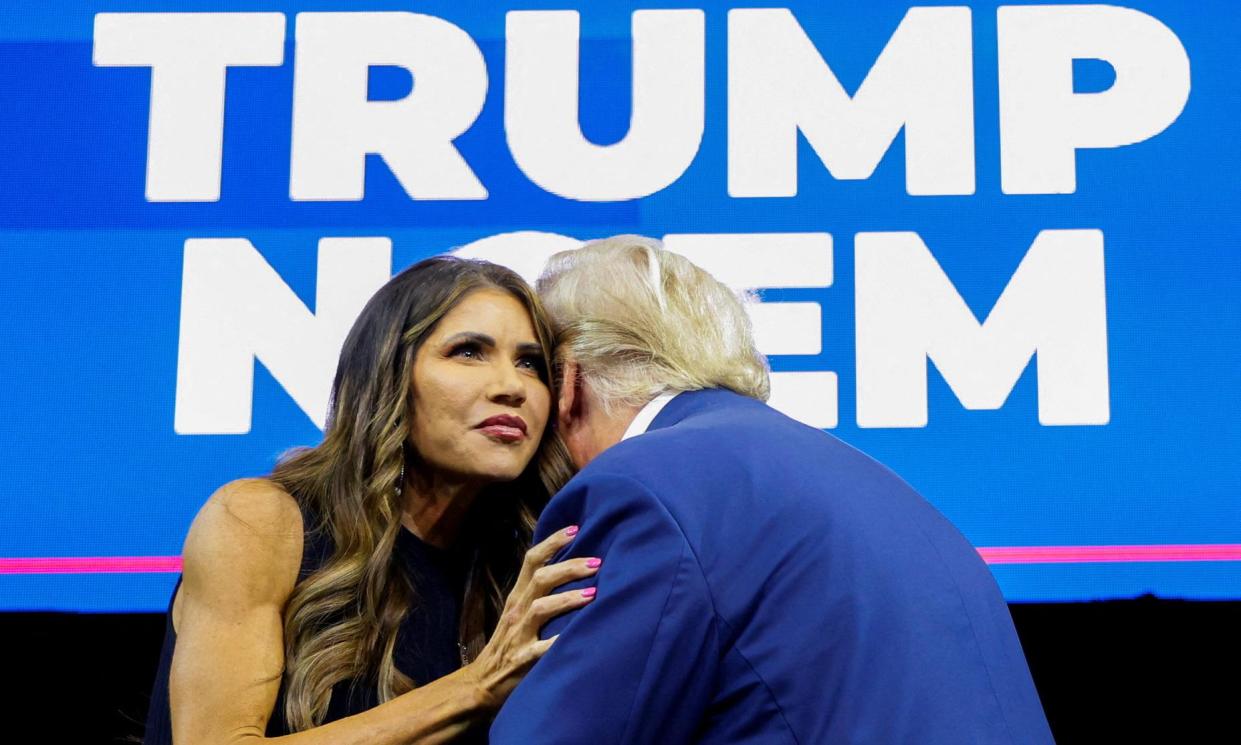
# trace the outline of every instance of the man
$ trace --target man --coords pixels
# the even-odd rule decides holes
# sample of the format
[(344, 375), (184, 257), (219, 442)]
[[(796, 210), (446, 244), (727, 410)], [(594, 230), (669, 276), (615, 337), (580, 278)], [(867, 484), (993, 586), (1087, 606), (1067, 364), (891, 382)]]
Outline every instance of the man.
[(603, 557), (593, 603), (544, 627), (557, 641), (516, 690), (493, 724), (490, 742), (505, 745), (544, 743), (915, 743), (922, 745), (977, 743), (1050, 743), (1051, 737), (1005, 604), (986, 566), (967, 542), (938, 512), (888, 469), (829, 435), (796, 422), (765, 406), (769, 376), (739, 299), (703, 271), (649, 239), (622, 235), (554, 256), (538, 285), (560, 340), (558, 427), (580, 472), (550, 503), (540, 521), (536, 541), (568, 523), (581, 525), (570, 555)]

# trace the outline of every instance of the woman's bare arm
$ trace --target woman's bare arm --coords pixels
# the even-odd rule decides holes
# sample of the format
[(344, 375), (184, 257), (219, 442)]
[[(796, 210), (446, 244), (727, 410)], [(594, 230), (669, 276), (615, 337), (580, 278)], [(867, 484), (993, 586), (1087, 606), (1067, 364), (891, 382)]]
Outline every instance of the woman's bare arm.
[[(303, 523), (296, 502), (278, 486), (265, 480), (243, 480), (224, 486), (211, 498), (195, 519), (185, 545), (182, 584), (172, 610), (177, 637), (169, 684), (173, 738), (177, 745), (230, 744), (246, 745), (261, 742), (279, 690), (284, 665), (282, 611), (296, 581), (302, 554)], [(557, 584), (595, 572), (581, 560), (541, 567), (571, 537), (562, 531), (530, 551), (522, 582), (512, 595), (497, 633), (477, 662), (365, 712), (306, 731), (270, 740), (291, 745), (432, 743), (445, 742), (465, 731), (472, 723), (491, 714), (524, 671), (546, 650), (548, 642), (538, 642), (537, 629), (549, 618), (590, 601), (579, 593), (546, 594)]]

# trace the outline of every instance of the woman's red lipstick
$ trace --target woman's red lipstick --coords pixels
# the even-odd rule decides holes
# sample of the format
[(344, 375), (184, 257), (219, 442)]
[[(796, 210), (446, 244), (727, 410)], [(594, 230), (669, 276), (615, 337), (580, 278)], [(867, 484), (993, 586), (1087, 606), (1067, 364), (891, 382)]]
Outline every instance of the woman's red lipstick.
[(491, 417), (480, 423), (476, 428), (492, 438), (505, 442), (515, 442), (524, 439), (527, 434), (527, 424), (519, 417), (505, 414)]

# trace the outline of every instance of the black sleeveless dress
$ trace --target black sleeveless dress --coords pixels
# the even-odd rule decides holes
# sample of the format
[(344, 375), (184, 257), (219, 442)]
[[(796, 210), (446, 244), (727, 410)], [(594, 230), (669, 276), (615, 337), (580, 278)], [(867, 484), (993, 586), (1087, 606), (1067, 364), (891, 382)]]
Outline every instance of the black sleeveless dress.
[[(420, 686), (460, 669), (461, 661), (458, 640), (458, 630), (466, 578), (467, 558), (460, 552), (436, 548), (418, 539), (411, 531), (402, 528), (395, 545), (396, 555), (413, 583), (417, 599), (415, 606), (406, 616), (399, 629), (394, 654), (395, 666)], [(151, 697), (144, 742), (148, 745), (172, 745), (168, 680), (177, 635), (173, 627), (170, 601), (162, 653)], [(334, 687), (324, 723), (362, 712), (379, 704), (375, 686), (357, 682), (341, 682)], [(299, 582), (321, 566), (331, 552), (330, 539), (306, 533)], [(283, 681), (266, 732), (268, 737), (289, 734), (284, 715), (284, 686)], [(486, 742), (486, 726), (477, 726), (457, 742)]]

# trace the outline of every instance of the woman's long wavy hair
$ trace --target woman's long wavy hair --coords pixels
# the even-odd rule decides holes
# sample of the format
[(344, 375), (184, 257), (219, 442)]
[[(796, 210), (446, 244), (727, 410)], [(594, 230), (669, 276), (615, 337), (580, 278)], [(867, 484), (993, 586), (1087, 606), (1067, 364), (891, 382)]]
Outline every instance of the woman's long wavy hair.
[[(400, 482), (404, 468), (417, 463), (416, 453), (406, 458), (412, 408), (411, 381), (416, 353), (440, 319), (475, 289), (496, 288), (509, 292), (527, 308), (544, 355), (544, 370), (550, 370), (553, 338), (541, 304), (531, 288), (515, 272), (491, 263), (441, 256), (424, 260), (396, 275), (367, 303), (344, 343), (334, 382), (327, 428), (321, 445), (292, 451), (275, 468), (270, 476), (301, 504), (307, 536), (325, 537), (332, 550), (322, 564), (296, 584), (284, 611), (285, 669), (284, 717), (291, 731), (305, 730), (322, 722), (335, 684), (347, 681), (376, 687), (381, 702), (413, 688), (413, 682), (395, 667), (393, 653), (401, 621), (418, 598), (393, 552), (401, 526)], [(553, 381), (545, 375), (553, 407), (537, 456), (516, 481), (489, 486), (478, 498), (460, 535), (471, 554), (459, 633), (465, 656), (477, 655), (494, 629), (531, 538), (538, 512), (548, 497), (571, 475), (567, 450), (554, 432), (556, 394)]]

